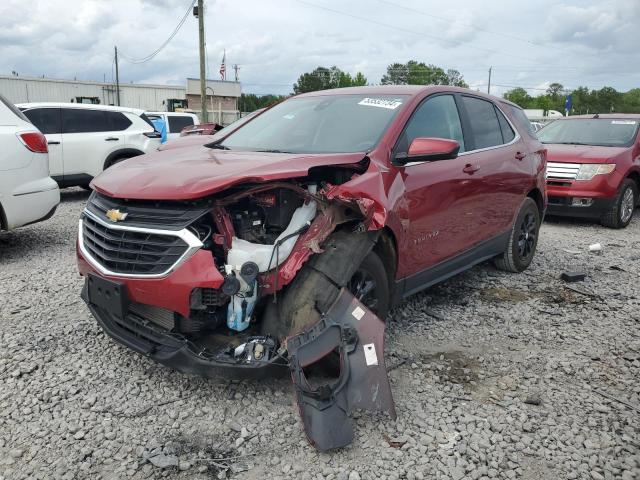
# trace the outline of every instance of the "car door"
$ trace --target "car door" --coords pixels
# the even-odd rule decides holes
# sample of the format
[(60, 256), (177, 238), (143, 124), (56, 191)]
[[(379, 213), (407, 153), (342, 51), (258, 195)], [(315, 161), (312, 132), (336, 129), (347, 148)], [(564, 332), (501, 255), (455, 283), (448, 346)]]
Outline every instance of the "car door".
[(462, 155), (475, 165), (473, 223), (475, 241), (479, 242), (499, 236), (509, 230), (515, 214), (519, 208), (527, 187), (531, 182), (531, 173), (529, 169), (529, 162), (524, 161), (527, 153), (524, 143), (503, 113), (495, 104), (487, 99), (465, 94), (461, 96), (462, 109), (469, 127), (469, 143), (473, 150)]
[(23, 112), (29, 119), (45, 136), (47, 140), (49, 153), (49, 166), (50, 176), (59, 182), (62, 182), (64, 173), (63, 152), (64, 147), (62, 137), (61, 113), (60, 108), (51, 107), (35, 108), (28, 109)]
[(103, 171), (105, 160), (110, 153), (120, 148), (124, 142), (122, 131), (112, 131), (107, 113), (103, 110), (79, 108), (62, 108), (62, 115), (65, 176), (72, 175), (77, 178), (81, 176), (94, 177)]
[[(474, 207), (473, 202), (477, 179), (469, 165), (471, 158), (461, 155), (455, 159), (430, 162), (414, 162), (401, 167), (405, 188), (405, 200), (408, 210), (407, 240), (401, 252), (406, 257), (402, 263), (409, 266), (408, 276), (415, 274), (440, 263), (468, 249), (474, 242), (475, 234), (472, 230)], [(427, 98), (416, 108), (397, 141), (393, 154), (406, 153), (410, 144), (415, 138), (428, 137), (453, 139), (459, 142), (461, 154), (466, 151), (466, 143), (456, 98), (453, 94), (439, 94)], [(414, 287), (408, 283), (407, 290), (411, 291)], [(416, 288), (422, 281), (416, 278)]]

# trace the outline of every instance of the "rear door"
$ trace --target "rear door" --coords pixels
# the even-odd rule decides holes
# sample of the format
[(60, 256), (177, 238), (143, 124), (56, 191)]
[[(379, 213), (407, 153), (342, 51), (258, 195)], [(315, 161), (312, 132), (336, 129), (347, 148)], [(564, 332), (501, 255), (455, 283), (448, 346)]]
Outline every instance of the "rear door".
[(62, 125), (64, 149), (64, 159), (65, 175), (85, 175), (93, 177), (102, 172), (105, 160), (110, 153), (121, 148), (124, 140), (124, 135), (122, 131), (113, 131), (112, 113), (118, 114), (124, 118), (129, 126), (131, 122), (118, 112), (107, 112), (103, 110), (76, 108), (62, 108)]
[(23, 112), (29, 119), (47, 138), (49, 154), (49, 164), (50, 176), (59, 182), (63, 182), (64, 168), (64, 158), (63, 151), (64, 147), (62, 137), (61, 109), (54, 107), (48, 107), (44, 108), (34, 108), (28, 109)]
[(461, 101), (466, 122), (469, 126), (469, 143), (472, 148), (464, 157), (476, 166), (477, 170), (474, 174), (476, 178), (472, 216), (472, 226), (474, 233), (474, 241), (479, 242), (493, 238), (509, 230), (515, 214), (518, 210), (528, 187), (532, 184), (532, 173), (526, 160), (526, 145), (500, 109), (492, 101), (471, 95), (461, 95)]

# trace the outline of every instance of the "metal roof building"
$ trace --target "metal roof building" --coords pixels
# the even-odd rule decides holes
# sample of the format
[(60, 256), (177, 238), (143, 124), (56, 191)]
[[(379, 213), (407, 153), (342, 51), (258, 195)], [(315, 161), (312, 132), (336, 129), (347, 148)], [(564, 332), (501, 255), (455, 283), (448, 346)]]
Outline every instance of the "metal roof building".
[[(57, 102), (98, 103), (105, 105), (117, 105), (115, 83), (78, 80), (65, 80), (39, 77), (5, 76), (0, 75), (0, 93), (12, 103)], [(124, 83), (120, 83), (120, 105), (150, 111), (163, 111), (174, 110), (168, 107), (180, 100), (188, 100), (188, 110), (199, 113), (200, 109), (199, 80), (188, 78), (184, 86)], [(240, 82), (207, 80), (207, 104), (210, 120), (226, 124), (238, 118), (237, 101), (241, 93), (241, 86)]]

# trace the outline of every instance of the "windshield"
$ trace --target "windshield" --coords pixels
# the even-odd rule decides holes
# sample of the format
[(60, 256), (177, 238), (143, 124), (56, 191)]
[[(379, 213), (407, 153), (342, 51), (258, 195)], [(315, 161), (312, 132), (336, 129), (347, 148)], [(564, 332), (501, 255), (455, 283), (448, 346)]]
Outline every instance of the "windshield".
[(347, 153), (368, 151), (375, 146), (407, 97), (406, 95), (377, 95), (373, 96), (359, 95), (325, 95), (313, 97), (292, 98), (275, 106), (231, 134), (215, 147), (234, 150), (300, 153)]
[(627, 119), (595, 118), (588, 119), (559, 120), (548, 125), (537, 132), (539, 140), (543, 143), (589, 145), (620, 147), (630, 146), (635, 138), (638, 128), (638, 120)]

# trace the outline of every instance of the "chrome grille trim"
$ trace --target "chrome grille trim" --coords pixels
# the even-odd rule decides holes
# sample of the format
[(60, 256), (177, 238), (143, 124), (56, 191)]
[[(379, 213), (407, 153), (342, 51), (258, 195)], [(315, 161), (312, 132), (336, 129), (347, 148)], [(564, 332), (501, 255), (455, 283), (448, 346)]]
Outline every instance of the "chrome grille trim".
[[(198, 250), (203, 246), (202, 242), (188, 229), (183, 229), (178, 231), (170, 230), (135, 227), (113, 224), (101, 219), (91, 212), (85, 209), (79, 221), (78, 236), (78, 244), (81, 252), (90, 265), (104, 275), (125, 278), (161, 278), (165, 277), (188, 259)], [(88, 250), (84, 243), (84, 224), (83, 220), (84, 216), (90, 217), (92, 221), (96, 222), (108, 229), (116, 231), (127, 231), (131, 232), (155, 235), (164, 235), (179, 238), (187, 244), (187, 249), (171, 266), (161, 273), (146, 274), (140, 273), (124, 273), (114, 272), (100, 263)]]
[(547, 178), (552, 178), (570, 180), (574, 180), (577, 178), (580, 168), (581, 164), (571, 163), (567, 163), (547, 162)]

